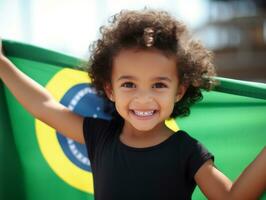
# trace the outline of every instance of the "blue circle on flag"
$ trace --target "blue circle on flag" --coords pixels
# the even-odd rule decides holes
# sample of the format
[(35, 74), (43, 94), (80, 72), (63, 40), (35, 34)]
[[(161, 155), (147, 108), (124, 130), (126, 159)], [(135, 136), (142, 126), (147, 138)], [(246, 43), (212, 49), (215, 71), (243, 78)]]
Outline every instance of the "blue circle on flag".
[[(110, 120), (111, 116), (103, 112), (104, 107), (104, 103), (103, 99), (97, 96), (95, 89), (89, 84), (83, 83), (85, 84), (80, 84), (76, 85), (67, 91), (63, 97), (60, 102), (62, 104), (74, 112), (85, 117), (86, 116), (103, 119)], [(68, 158), (77, 166), (87, 171), (91, 171), (91, 167), (90, 162), (88, 158), (87, 150), (85, 144), (81, 144), (75, 141), (64, 136), (56, 131), (58, 140), (61, 146), (63, 151)]]

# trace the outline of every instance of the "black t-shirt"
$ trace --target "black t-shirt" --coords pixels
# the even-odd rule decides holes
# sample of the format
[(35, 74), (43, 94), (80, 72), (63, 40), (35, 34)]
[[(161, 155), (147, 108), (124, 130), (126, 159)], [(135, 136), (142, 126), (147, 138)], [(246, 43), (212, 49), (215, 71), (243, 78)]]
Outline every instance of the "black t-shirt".
[(213, 156), (196, 140), (183, 131), (179, 131), (171, 136), (166, 140), (159, 144), (151, 147), (141, 148), (130, 147), (122, 143), (119, 139), (119, 134), (121, 133), (123, 122), (118, 120), (107, 121), (105, 120), (85, 117), (83, 125), (84, 136), (89, 157), (91, 164), (94, 181), (94, 190), (95, 200), (174, 200), (191, 199), (191, 196), (196, 186), (194, 176), (198, 169), (209, 159), (213, 159)]

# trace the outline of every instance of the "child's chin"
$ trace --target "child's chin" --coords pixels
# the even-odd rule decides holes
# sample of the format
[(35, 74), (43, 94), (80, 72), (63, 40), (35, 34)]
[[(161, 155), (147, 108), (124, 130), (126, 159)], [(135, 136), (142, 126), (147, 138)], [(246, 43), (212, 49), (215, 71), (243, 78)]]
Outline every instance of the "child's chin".
[(147, 132), (153, 130), (155, 126), (144, 126), (138, 125), (140, 126), (136, 125), (133, 125), (134, 128), (138, 131), (143, 132)]

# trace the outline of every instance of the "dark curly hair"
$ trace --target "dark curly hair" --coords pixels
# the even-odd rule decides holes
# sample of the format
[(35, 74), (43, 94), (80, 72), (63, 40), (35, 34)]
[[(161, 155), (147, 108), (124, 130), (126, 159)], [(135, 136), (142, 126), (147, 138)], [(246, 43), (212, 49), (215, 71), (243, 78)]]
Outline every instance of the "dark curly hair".
[(216, 82), (210, 78), (216, 75), (215, 69), (212, 63), (212, 53), (203, 47), (199, 41), (192, 40), (185, 25), (181, 22), (175, 19), (165, 11), (161, 11), (145, 9), (138, 11), (132, 11), (124, 10), (112, 17), (108, 26), (103, 26), (100, 28), (101, 38), (96, 41), (90, 46), (91, 54), (88, 70), (93, 85), (99, 93), (110, 103), (104, 91), (105, 86), (111, 82), (111, 77), (113, 60), (118, 53), (123, 49), (133, 48), (146, 49), (154, 48), (167, 55), (176, 55), (178, 74), (180, 83), (187, 85), (187, 91), (181, 100), (175, 104), (173, 111), (170, 117), (185, 116), (189, 115), (190, 111), (190, 106), (196, 102), (202, 99), (201, 89), (210, 90)]

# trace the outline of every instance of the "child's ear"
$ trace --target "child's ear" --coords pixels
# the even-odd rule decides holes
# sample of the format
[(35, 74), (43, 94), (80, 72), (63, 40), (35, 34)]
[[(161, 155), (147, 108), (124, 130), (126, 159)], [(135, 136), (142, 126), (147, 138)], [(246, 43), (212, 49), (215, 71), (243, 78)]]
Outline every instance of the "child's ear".
[(106, 84), (104, 88), (106, 96), (108, 97), (108, 99), (114, 102), (113, 94), (113, 90), (111, 84), (107, 83), (109, 84)]
[(176, 96), (176, 102), (180, 101), (186, 92), (187, 88), (187, 86), (183, 84), (180, 84), (178, 87), (177, 93)]

